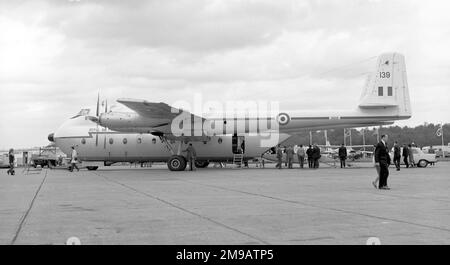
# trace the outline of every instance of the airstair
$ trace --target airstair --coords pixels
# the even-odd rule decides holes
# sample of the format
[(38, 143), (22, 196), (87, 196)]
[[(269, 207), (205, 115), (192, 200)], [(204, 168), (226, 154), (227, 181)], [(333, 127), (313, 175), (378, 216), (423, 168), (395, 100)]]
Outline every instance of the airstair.
[(243, 161), (244, 155), (245, 154), (234, 154), (233, 159), (233, 164), (234, 164), (236, 168), (242, 168)]

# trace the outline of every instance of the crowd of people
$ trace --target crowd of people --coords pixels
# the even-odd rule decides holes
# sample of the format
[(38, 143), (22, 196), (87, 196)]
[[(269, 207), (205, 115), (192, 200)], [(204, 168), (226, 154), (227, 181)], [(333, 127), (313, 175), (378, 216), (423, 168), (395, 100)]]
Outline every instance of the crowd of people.
[(315, 169), (319, 168), (319, 160), (321, 157), (321, 151), (317, 144), (311, 145), (305, 150), (304, 145), (286, 146), (281, 146), (280, 144), (276, 146), (276, 151), (277, 161), (276, 168), (282, 169), (283, 161), (283, 153), (286, 153), (286, 159), (285, 166), (290, 169), (294, 168), (293, 167), (294, 161), (294, 157), (297, 156), (299, 165), (300, 168), (304, 168), (304, 165), (307, 160), (308, 164), (308, 168), (312, 168)]

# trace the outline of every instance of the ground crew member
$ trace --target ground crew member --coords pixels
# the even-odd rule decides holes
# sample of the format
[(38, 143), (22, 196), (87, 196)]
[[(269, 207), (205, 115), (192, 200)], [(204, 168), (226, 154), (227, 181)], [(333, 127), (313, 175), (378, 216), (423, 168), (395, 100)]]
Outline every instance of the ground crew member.
[(187, 152), (187, 160), (191, 171), (195, 170), (195, 163), (196, 155), (196, 151), (192, 144), (193, 143), (190, 143), (186, 150), (183, 152)]

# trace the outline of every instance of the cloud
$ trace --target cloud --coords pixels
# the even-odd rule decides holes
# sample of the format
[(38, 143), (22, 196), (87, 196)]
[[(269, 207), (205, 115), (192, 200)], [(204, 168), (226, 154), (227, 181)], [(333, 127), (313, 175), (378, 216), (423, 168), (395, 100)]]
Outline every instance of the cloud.
[(42, 21), (46, 26), (55, 27), (64, 32), (71, 38), (86, 41), (94, 45), (104, 45), (112, 42), (118, 45), (139, 46), (158, 48), (166, 47), (183, 50), (201, 52), (215, 50), (228, 50), (245, 46), (262, 45), (270, 42), (280, 34), (284, 24), (288, 22), (291, 13), (290, 6), (287, 1), (276, 2), (270, 1), (183, 1), (82, 1), (75, 3), (68, 3), (58, 6), (55, 11), (47, 15)]

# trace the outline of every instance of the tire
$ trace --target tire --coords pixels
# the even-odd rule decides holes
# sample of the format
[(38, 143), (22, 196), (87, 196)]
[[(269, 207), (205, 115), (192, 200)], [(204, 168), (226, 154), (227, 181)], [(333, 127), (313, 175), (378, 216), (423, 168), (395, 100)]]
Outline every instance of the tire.
[(90, 171), (94, 171), (98, 169), (98, 166), (87, 166), (86, 168)]
[(209, 163), (208, 161), (195, 161), (195, 167), (200, 168), (204, 168), (208, 167)]
[(418, 163), (418, 167), (426, 168), (428, 166), (428, 162), (425, 160), (420, 160)]
[(186, 162), (185, 158), (182, 156), (173, 156), (171, 157), (170, 157), (167, 163), (168, 167), (170, 171), (184, 171), (186, 168), (187, 163)]

